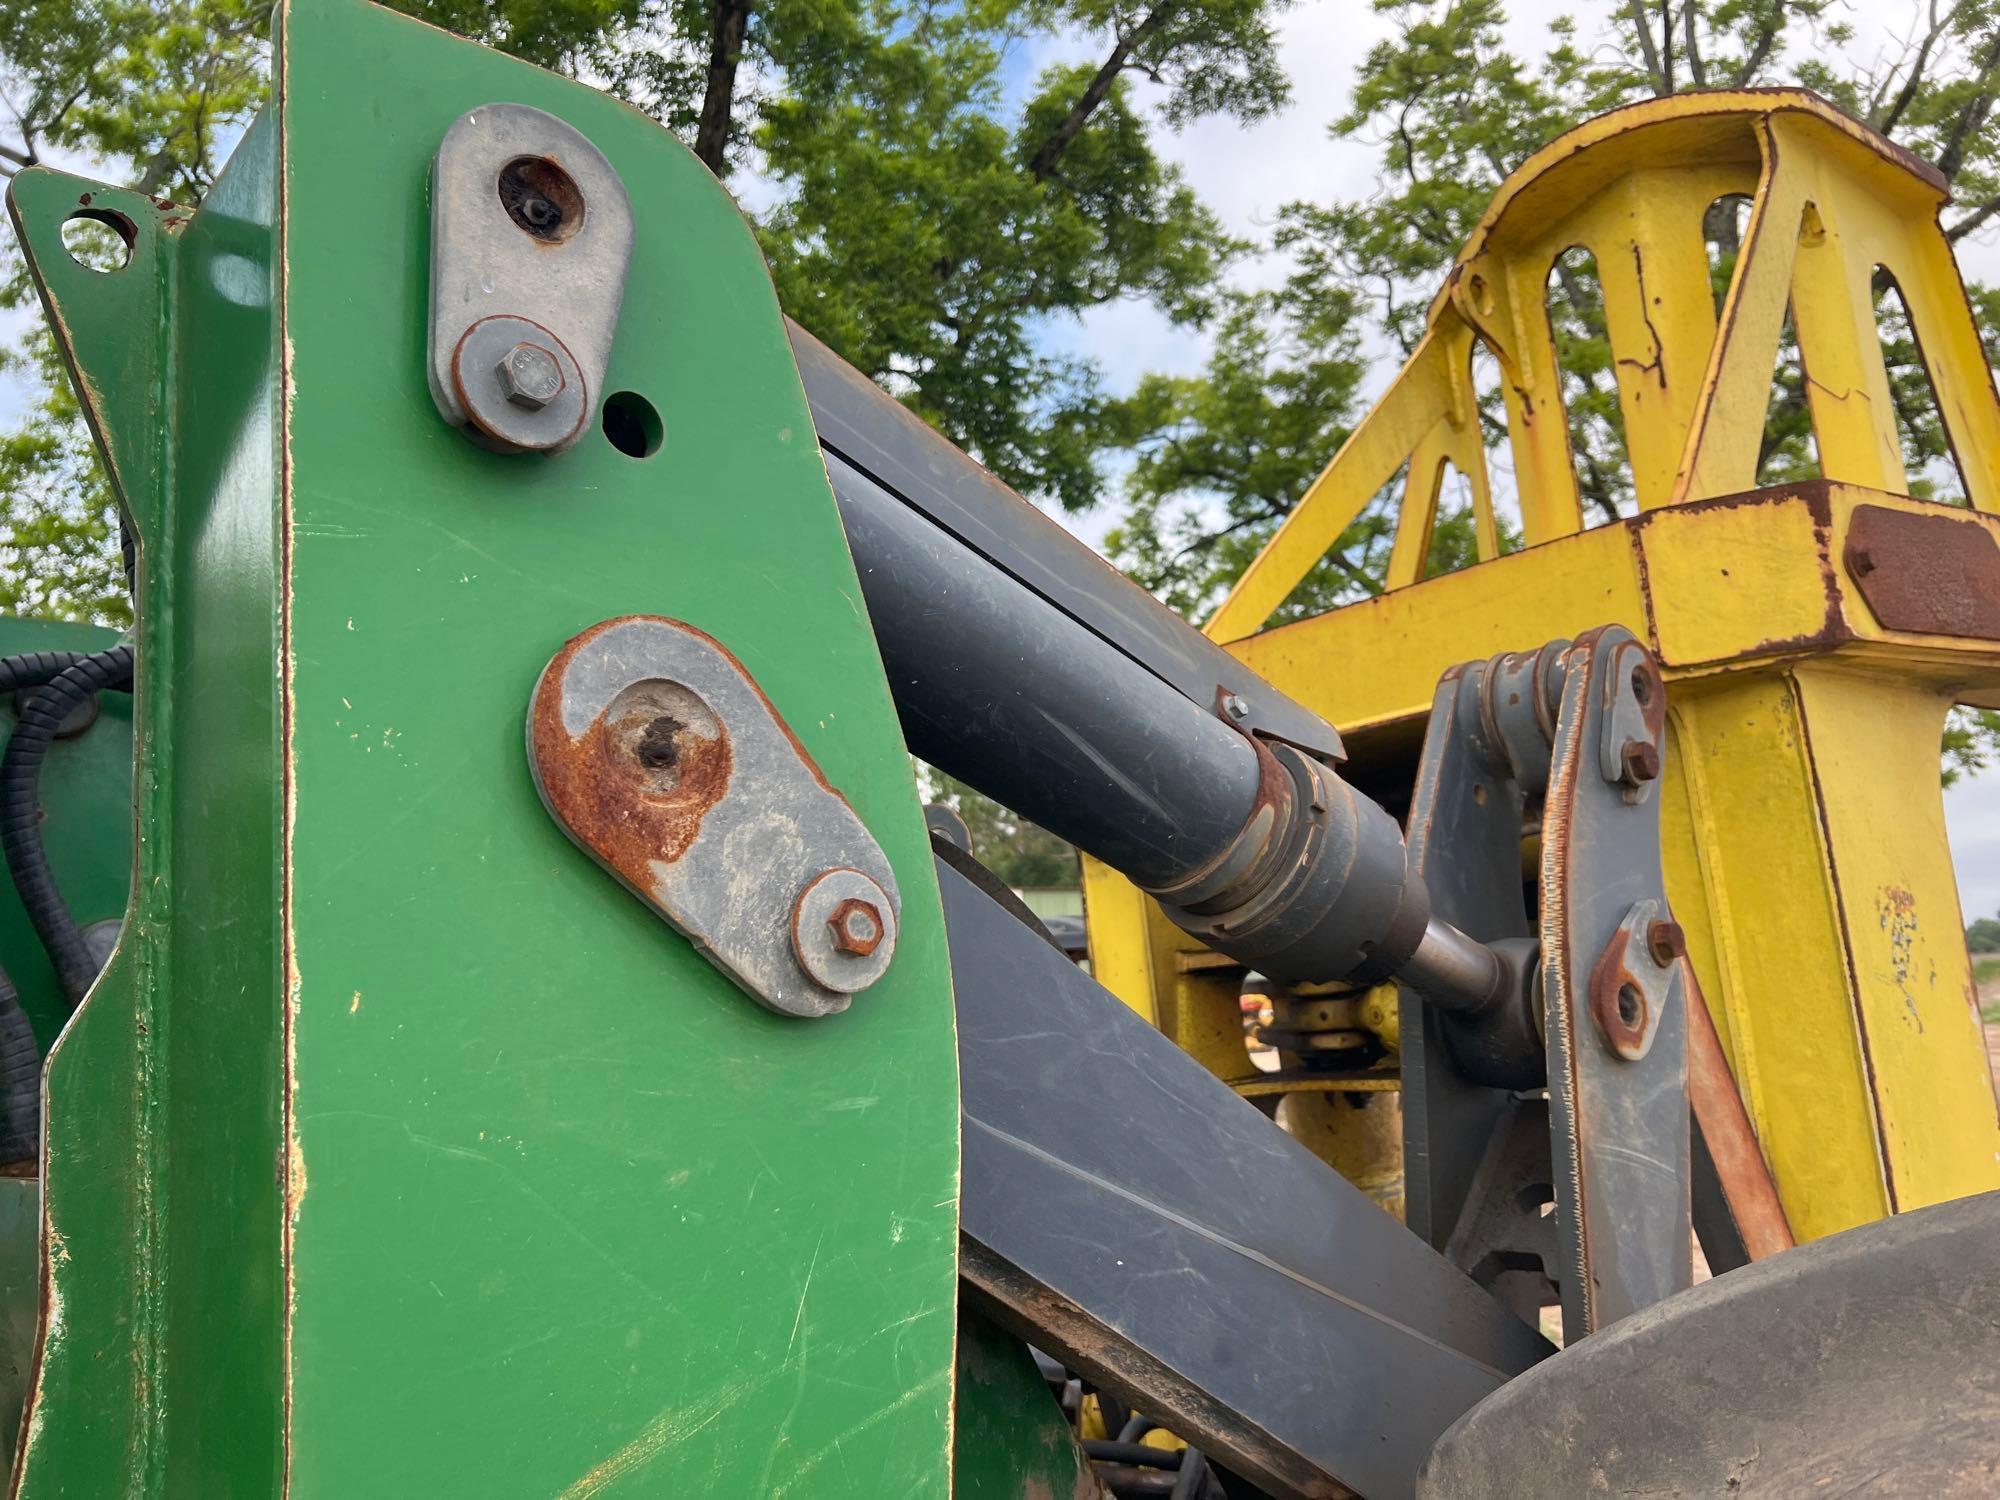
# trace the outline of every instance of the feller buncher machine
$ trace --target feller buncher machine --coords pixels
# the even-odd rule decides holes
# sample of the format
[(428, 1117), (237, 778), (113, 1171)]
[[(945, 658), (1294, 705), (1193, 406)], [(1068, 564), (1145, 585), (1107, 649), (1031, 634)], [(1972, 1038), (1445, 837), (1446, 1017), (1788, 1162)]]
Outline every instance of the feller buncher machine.
[[(723, 189), (659, 127), (596, 93), (355, 0), (314, 0), (282, 14), (269, 104), (198, 211), (40, 168), (12, 180), (10, 214), (123, 508), (137, 611), (132, 633), (6, 621), (0, 1025), (0, 1410), (16, 1497), (1110, 1497), (2000, 1494), (2000, 1137), (1943, 824), (1936, 756), (1950, 704), (2000, 704), (2000, 406), (1924, 166), (1804, 92), (1707, 93), (1645, 103), (1583, 124), (1509, 178), (1439, 291), (1417, 352), (1202, 633), (1174, 617), (782, 316), (751, 234)], [(960, 846), (929, 834), (911, 751), (1071, 841), (1086, 854), (1087, 970)], [(1596, 257), (1638, 514), (1584, 527), (1545, 288), (1570, 247)], [(1971, 503), (1910, 498), (1870, 288), (1899, 286)], [(1403, 472), (1387, 590), (1364, 603), (1262, 629), (1352, 518)], [(1758, 489), (1757, 460), (1789, 308), (1822, 479)], [(1471, 359), (1497, 366), (1524, 546), (1502, 553)], [(1422, 567), (1447, 465), (1470, 482), (1481, 561), (1433, 578)], [(1719, 198), (1750, 204), (1727, 295), (1714, 296), (1701, 225)], [(1252, 975), (1270, 995), (1274, 1070), (1246, 1055), (1238, 1001)], [(127, 262), (107, 272), (65, 252), (73, 219), (115, 227)]]

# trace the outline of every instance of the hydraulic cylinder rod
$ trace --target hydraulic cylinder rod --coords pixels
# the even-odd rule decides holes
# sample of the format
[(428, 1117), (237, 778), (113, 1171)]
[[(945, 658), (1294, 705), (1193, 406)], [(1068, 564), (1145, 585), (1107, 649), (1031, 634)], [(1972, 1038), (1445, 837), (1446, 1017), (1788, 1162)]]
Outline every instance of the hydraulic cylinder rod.
[[(1504, 966), (1487, 947), (1430, 916), (1423, 884), (1407, 868), (1400, 830), (1384, 810), (1344, 782), (1326, 757), (1248, 731), (1229, 711), (1243, 702), (1218, 684), (1215, 704), (1198, 704), (1135, 655), (972, 546), (829, 444), (825, 456), (908, 744), (915, 753), (1128, 875), (1189, 932), (1281, 983), (1402, 978), (1450, 1009), (1481, 1009), (1504, 987)], [(934, 450), (892, 477), (954, 476), (973, 462), (933, 433)], [(1127, 589), (1152, 606), (1141, 590), (1100, 565), (1097, 589)], [(1036, 533), (1038, 547), (1088, 548), (1050, 527)], [(982, 503), (1026, 505), (987, 478)], [(1155, 612), (1118, 600), (1111, 614), (1152, 620)], [(1199, 659), (1193, 644), (1168, 642), (1176, 660)], [(907, 414), (879, 395), (888, 421), (908, 422)]]

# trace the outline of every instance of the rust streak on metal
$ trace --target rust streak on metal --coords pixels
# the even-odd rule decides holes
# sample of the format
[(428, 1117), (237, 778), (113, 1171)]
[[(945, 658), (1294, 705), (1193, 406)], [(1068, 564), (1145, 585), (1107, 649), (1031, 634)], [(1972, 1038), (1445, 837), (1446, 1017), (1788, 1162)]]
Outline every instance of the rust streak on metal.
[(1700, 1128), (1730, 1212), (1747, 1254), (1754, 1261), (1793, 1247), (1795, 1239), (1691, 965), (1683, 965), (1688, 1001), (1688, 1086), (1691, 1110)]
[(725, 795), (733, 768), (733, 753), (726, 725), (710, 737), (647, 703), (614, 704), (595, 719), (580, 737), (572, 738), (561, 721), (563, 671), (578, 649), (598, 633), (594, 630), (571, 640), (545, 673), (535, 698), (531, 733), (535, 759), (544, 790), (566, 830), (626, 880), (643, 890), (653, 884), (652, 864), (678, 860), (698, 837), (704, 817)]
[[(1832, 553), (1833, 524), (1830, 481), (1815, 478), (1664, 507), (1666, 514), (1677, 517), (1796, 501), (1805, 508), (1813, 533), (1817, 565), (1826, 606), (1822, 622), (1816, 630), (1790, 636), (1764, 638), (1742, 653), (1750, 657), (1776, 653), (1816, 652), (1853, 640), (1854, 633), (1845, 616), (1842, 588)], [(1645, 548), (1635, 546), (1649, 618), (1653, 610), (1650, 579), (1646, 573)], [(1654, 510), (1622, 523), (1635, 531), (1657, 522), (1663, 511)]]

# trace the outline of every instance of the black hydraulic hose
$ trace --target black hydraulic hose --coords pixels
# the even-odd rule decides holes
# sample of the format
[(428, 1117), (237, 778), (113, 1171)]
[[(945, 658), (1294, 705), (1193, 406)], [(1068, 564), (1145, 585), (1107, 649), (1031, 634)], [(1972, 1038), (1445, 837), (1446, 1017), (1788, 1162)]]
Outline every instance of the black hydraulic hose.
[(1167, 1500), (1178, 1477), (1174, 1472), (1118, 1465), (1098, 1465), (1093, 1468), (1094, 1475), (1115, 1500)]
[(1087, 1457), (1093, 1460), (1132, 1466), (1179, 1470), (1183, 1466), (1185, 1450), (1152, 1447), (1139, 1442), (1089, 1439), (1082, 1444)]
[[(42, 1059), (33, 1029), (9, 975), (0, 968), (0, 1168), (33, 1161), (38, 1157), (41, 1125), (40, 1086)], [(39, 688), (87, 659), (86, 653), (46, 650), (0, 658), (0, 693)]]
[(1170, 1500), (1193, 1500), (1204, 1492), (1207, 1486), (1208, 1466), (1204, 1455), (1190, 1448), (1172, 1490)]
[[(26, 701), (0, 763), (0, 842), (19, 898), (49, 955), (63, 989), (72, 1003), (80, 1001), (94, 980), (99, 967), (59, 892), (44, 846), (40, 826), (39, 781), (42, 763), (60, 725), (75, 708), (102, 690), (131, 688), (133, 649), (124, 645), (75, 660), (48, 677), (46, 687)], [(0, 674), (0, 689), (8, 685)]]
[(41, 1127), (40, 1086), (42, 1059), (33, 1030), (10, 977), (0, 969), (0, 1168), (38, 1159)]
[(0, 693), (15, 691), (44, 686), (63, 671), (87, 659), (89, 653), (70, 651), (41, 651), (0, 658)]

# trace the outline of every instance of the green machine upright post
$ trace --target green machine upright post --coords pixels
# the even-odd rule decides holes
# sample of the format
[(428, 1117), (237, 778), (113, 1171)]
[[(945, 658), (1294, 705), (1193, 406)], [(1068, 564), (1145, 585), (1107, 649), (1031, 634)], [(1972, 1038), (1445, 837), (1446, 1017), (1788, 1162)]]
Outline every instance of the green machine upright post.
[[(914, 785), (772, 290), (751, 235), (724, 191), (657, 125), (588, 90), (356, 0), (314, 0), (280, 16), (271, 103), (198, 213), (38, 169), (15, 178), (9, 206), (140, 542), (134, 891), (118, 953), (53, 1050), (47, 1080), (41, 1343), (25, 1422), (19, 1496), (946, 1495), (951, 1473), (958, 1169), (956, 1052), (943, 926)], [(530, 781), (522, 724), (539, 672), (567, 639), (623, 614), (672, 615), (727, 646), (881, 846), (903, 902), (894, 962), (844, 1013), (803, 1021), (764, 1010), (563, 835)], [(585, 134), (629, 189), (636, 243), (603, 391), (636, 393), (659, 417), (651, 457), (630, 457), (591, 422), (560, 455), (486, 452), (441, 419), (425, 380), (431, 160), (455, 118), (496, 100), (533, 106)], [(105, 275), (68, 259), (59, 229), (80, 212), (130, 232), (130, 263)]]

